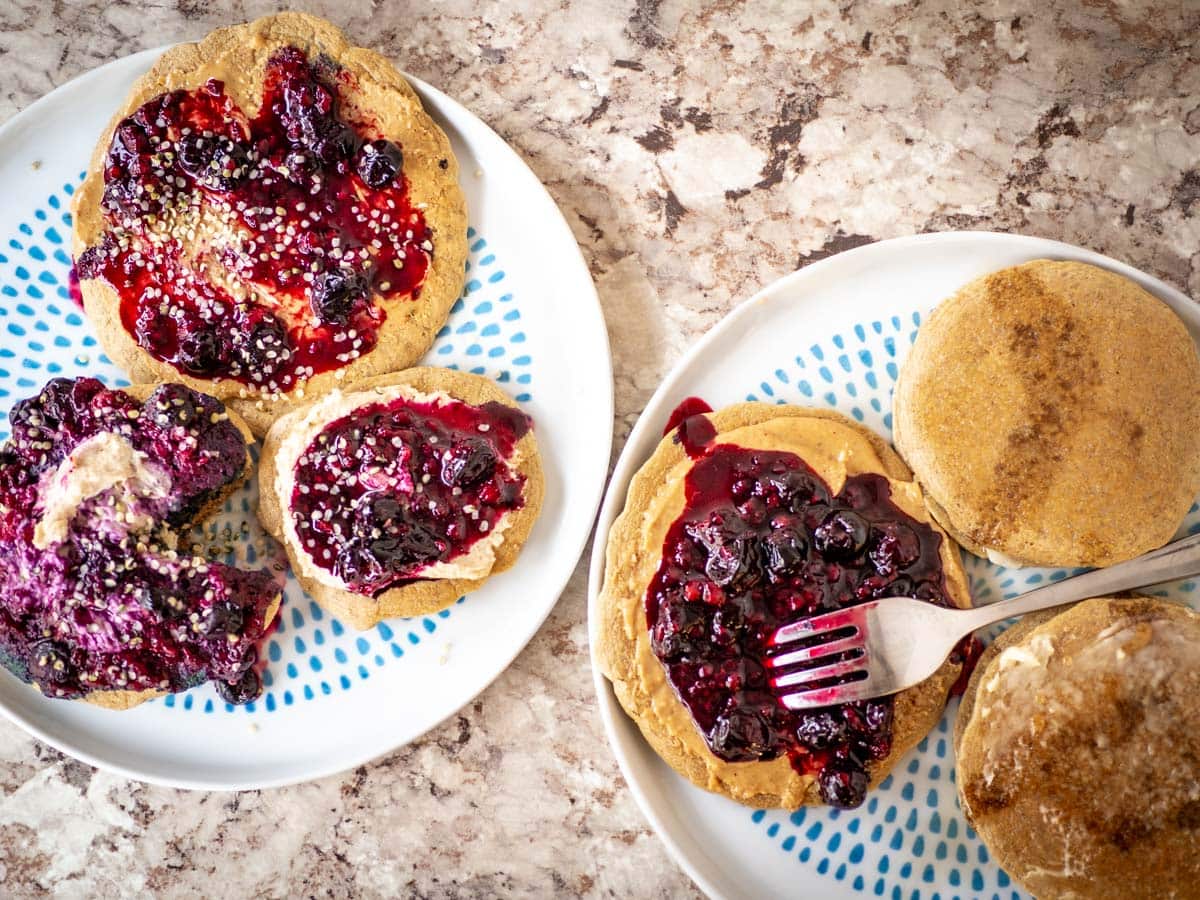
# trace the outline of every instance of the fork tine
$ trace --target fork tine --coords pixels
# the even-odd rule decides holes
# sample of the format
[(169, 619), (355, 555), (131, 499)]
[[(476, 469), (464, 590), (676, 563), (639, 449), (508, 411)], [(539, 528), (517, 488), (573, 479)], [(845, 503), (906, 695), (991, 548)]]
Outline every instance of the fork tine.
[(862, 680), (834, 686), (795, 691), (780, 695), (780, 700), (785, 707), (795, 711), (832, 706), (871, 698), (879, 695), (879, 686), (876, 678), (870, 677)]
[(815, 637), (826, 632), (848, 627), (856, 627), (862, 632), (866, 613), (865, 607), (872, 604), (862, 604), (800, 620), (783, 626), (777, 630), (771, 640), (771, 646), (779, 646), (802, 639)]
[(864, 636), (860, 631), (853, 634), (827, 643), (820, 643), (798, 650), (768, 658), (766, 662), (769, 667), (777, 669), (796, 664), (813, 661), (841, 652), (848, 651), (865, 647)]
[(866, 655), (865, 651), (851, 659), (842, 660), (818, 667), (787, 674), (772, 679), (773, 687), (782, 688), (811, 683), (821, 680), (849, 675), (854, 672), (866, 670)]

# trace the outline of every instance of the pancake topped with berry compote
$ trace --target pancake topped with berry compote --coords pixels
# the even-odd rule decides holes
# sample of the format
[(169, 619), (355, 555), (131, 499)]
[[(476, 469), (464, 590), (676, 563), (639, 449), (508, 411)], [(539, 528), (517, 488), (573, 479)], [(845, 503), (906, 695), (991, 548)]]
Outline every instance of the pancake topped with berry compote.
[(449, 143), (404, 77), (381, 55), (349, 45), (340, 31), (322, 20), (298, 13), (285, 13), (209, 34), (201, 43), (173, 47), (137, 83), (102, 138), (75, 203), (75, 254), (84, 305), (109, 356), (136, 381), (179, 380), (230, 403), (261, 436), (277, 416), (303, 397), (408, 366), (426, 351), (461, 290), (466, 250), (466, 212)]
[(605, 577), (595, 635), (596, 658), (620, 702), (659, 756), (696, 785), (750, 805), (791, 808), (810, 803), (853, 808), (936, 723), (965, 659), (957, 652), (927, 681), (891, 697), (802, 711), (786, 709), (773, 687), (769, 664), (775, 631), (786, 623), (880, 597), (905, 594), (950, 607), (970, 605), (957, 548), (932, 521), (920, 489), (894, 451), (878, 436), (836, 412), (749, 402), (706, 413), (692, 402), (673, 419), (665, 437), (631, 482), (624, 509), (609, 534)]

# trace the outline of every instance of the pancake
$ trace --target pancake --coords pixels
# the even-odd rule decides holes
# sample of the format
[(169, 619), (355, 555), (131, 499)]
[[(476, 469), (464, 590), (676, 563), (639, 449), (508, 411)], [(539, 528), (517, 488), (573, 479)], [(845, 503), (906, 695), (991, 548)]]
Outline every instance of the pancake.
[(1167, 305), (1120, 275), (1084, 263), (1037, 260), (980, 277), (938, 306), (922, 327), (900, 373), (894, 400), (894, 443), (922, 486), (938, 522), (970, 551), (1005, 565), (1102, 566), (1132, 558), (1169, 541), (1200, 491), (1200, 357), (1185, 325)]
[(983, 655), (969, 683), (956, 723), (957, 781), (964, 813), (1001, 867), (1039, 898), (1083, 897), (1095, 899), (1200, 898), (1200, 690), (1200, 615), (1184, 606), (1151, 598), (1084, 600), (1066, 611), (1029, 617), (1003, 634)]
[(210, 679), (227, 703), (246, 703), (262, 691), (260, 650), (281, 602), (281, 587), (273, 571), (235, 568), (192, 550), (188, 532), (219, 510), (250, 473), (249, 428), (218, 401), (177, 383), (109, 389), (93, 378), (50, 380), (39, 394), (16, 403), (10, 414), (14, 435), (0, 450), (0, 664), (53, 698), (81, 700), (112, 709), (126, 709), (164, 693), (182, 691)]
[(542, 468), (531, 421), (508, 395), (484, 377), (448, 369), (418, 368), (365, 381), (355, 391), (336, 391), (297, 408), (277, 421), (265, 440), (259, 466), (260, 522), (284, 545), (296, 577), (309, 595), (326, 609), (364, 630), (389, 617), (427, 614), (448, 607), (491, 577), (512, 567), (540, 512), (544, 491)]
[(101, 137), (74, 203), (74, 249), (84, 306), (108, 355), (137, 382), (178, 380), (228, 402), (261, 437), (277, 416), (306, 397), (411, 365), (427, 350), (462, 288), (466, 250), (466, 208), (448, 138), (426, 113), (411, 86), (382, 55), (349, 45), (340, 31), (324, 20), (298, 13), (283, 13), (210, 33), (203, 41), (171, 48), (140, 78)]
[[(783, 709), (761, 673), (766, 639), (779, 624), (841, 605), (861, 587), (863, 599), (896, 591), (921, 594), (947, 605), (970, 606), (968, 590), (957, 547), (930, 521), (921, 493), (902, 461), (881, 438), (835, 412), (746, 402), (685, 420), (664, 439), (631, 481), (624, 509), (609, 533), (606, 570), (594, 635), (596, 658), (619, 701), (661, 758), (696, 785), (751, 806), (793, 808), (810, 803), (852, 807), (937, 723), (962, 661), (952, 658), (927, 681), (890, 699), (798, 715)], [(882, 546), (903, 548), (890, 560)]]

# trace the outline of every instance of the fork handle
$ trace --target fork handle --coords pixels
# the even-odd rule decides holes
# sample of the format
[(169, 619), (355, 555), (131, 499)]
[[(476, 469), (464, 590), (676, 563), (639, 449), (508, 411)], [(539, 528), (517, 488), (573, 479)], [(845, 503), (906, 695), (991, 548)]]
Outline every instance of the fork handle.
[(962, 622), (965, 634), (999, 621), (1088, 599), (1177, 579), (1200, 575), (1200, 532), (1127, 561), (1105, 568), (1096, 569), (1044, 586), (1016, 597), (967, 611)]

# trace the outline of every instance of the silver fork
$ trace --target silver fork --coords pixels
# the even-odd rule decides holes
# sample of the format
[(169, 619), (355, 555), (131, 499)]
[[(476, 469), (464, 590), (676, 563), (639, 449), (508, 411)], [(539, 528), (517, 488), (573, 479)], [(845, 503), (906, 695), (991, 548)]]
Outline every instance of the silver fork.
[[(768, 657), (768, 665), (776, 674), (771, 680), (784, 705), (795, 710), (826, 706), (893, 694), (923, 681), (935, 672), (962, 638), (981, 628), (1003, 620), (1088, 599), (1200, 574), (1200, 534), (1193, 535), (1117, 565), (1089, 571), (1042, 587), (1015, 598), (972, 609), (949, 609), (912, 597), (883, 598), (788, 624), (777, 629), (770, 646), (786, 651)], [(802, 641), (806, 646), (787, 652), (789, 646)]]

